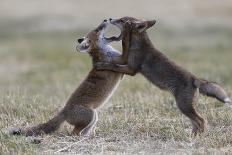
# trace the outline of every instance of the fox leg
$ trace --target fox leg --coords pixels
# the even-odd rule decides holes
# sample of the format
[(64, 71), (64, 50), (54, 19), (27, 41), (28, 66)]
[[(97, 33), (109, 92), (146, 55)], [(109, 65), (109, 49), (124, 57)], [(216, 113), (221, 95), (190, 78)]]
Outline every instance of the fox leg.
[(202, 133), (205, 131), (206, 125), (204, 118), (202, 118), (200, 114), (196, 111), (195, 106), (196, 101), (197, 99), (198, 93), (198, 89), (191, 88), (188, 90), (184, 90), (177, 95), (176, 98), (177, 105), (181, 112), (191, 120), (192, 126), (193, 127), (192, 131), (192, 135), (195, 136), (200, 133)]
[(122, 50), (122, 55), (119, 57), (114, 57), (112, 61), (113, 62), (108, 63), (104, 62), (98, 62), (96, 65), (96, 69), (99, 70), (109, 70), (121, 73), (127, 74), (133, 76), (136, 74), (136, 71), (132, 70), (127, 64), (129, 52), (130, 42), (131, 29), (130, 28), (130, 23), (126, 23), (126, 24), (125, 28), (123, 32), (122, 44), (123, 52)]
[[(122, 55), (118, 57), (114, 57), (113, 56), (112, 61), (111, 63), (113, 64), (117, 64), (122, 65), (127, 64), (129, 51), (130, 39), (131, 31), (130, 27), (130, 23), (128, 22), (127, 22), (123, 31), (121, 35), (119, 36), (121, 36), (122, 35)], [(113, 36), (114, 37), (109, 38), (105, 38), (105, 40), (109, 43), (113, 41), (119, 41), (121, 40), (117, 38)], [(121, 38), (121, 37), (118, 37), (120, 38)]]
[(129, 52), (130, 42), (131, 29), (129, 28), (131, 27), (129, 22), (127, 22), (124, 29), (123, 33), (122, 42), (122, 54), (120, 57), (116, 57), (112, 59), (114, 60), (111, 62), (115, 64), (122, 65), (127, 64)]
[(97, 70), (108, 70), (117, 72), (133, 76), (136, 74), (136, 71), (132, 69), (127, 65), (121, 65), (109, 63), (103, 62), (98, 62), (96, 65)]
[(98, 115), (96, 111), (94, 111), (94, 114), (91, 122), (88, 122), (90, 123), (86, 125), (86, 122), (83, 124), (80, 123), (75, 125), (74, 130), (73, 128), (72, 134), (79, 135), (88, 135), (94, 128), (95, 127), (98, 120)]
[(93, 130), (94, 130), (95, 127), (98, 120), (98, 115), (96, 110), (93, 110), (94, 112), (93, 118), (91, 122), (82, 130), (81, 130), (80, 134), (83, 135), (87, 135)]
[(75, 105), (74, 107), (70, 107), (73, 109), (67, 114), (67, 122), (68, 122), (73, 125), (74, 125), (74, 129), (73, 129), (72, 133), (78, 135), (85, 135), (89, 133), (93, 128), (96, 124), (97, 120), (97, 114), (96, 110), (89, 108), (86, 107), (81, 105)]
[(86, 125), (80, 124), (76, 124), (74, 127), (74, 128), (72, 132), (73, 135), (76, 135), (80, 136), (81, 135), (81, 131), (85, 128)]

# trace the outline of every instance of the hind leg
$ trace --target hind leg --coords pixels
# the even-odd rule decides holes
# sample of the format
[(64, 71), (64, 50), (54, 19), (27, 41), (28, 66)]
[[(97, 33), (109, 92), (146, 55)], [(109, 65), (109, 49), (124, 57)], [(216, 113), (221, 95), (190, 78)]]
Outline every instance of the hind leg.
[(81, 132), (86, 126), (87, 125), (77, 124), (74, 126), (74, 128), (72, 132), (73, 135), (76, 135), (80, 136), (81, 134)]
[(74, 125), (74, 129), (73, 129), (72, 133), (78, 135), (85, 135), (89, 133), (93, 128), (96, 124), (97, 120), (97, 114), (96, 110), (80, 105), (74, 105), (76, 106), (72, 107), (68, 110), (69, 112), (67, 114), (67, 120), (70, 124)]
[(80, 134), (83, 135), (87, 135), (93, 130), (94, 130), (95, 127), (98, 120), (98, 115), (96, 110), (93, 110), (94, 114), (93, 112), (93, 117), (91, 122), (86, 126), (85, 127), (83, 130), (81, 130)]
[(98, 115), (96, 110), (93, 110), (93, 114), (91, 120), (92, 121), (86, 121), (82, 123), (80, 122), (76, 124), (72, 132), (73, 134), (78, 135), (88, 135), (94, 128), (95, 127), (98, 120)]
[(79, 123), (76, 124), (72, 132), (73, 134), (78, 135), (88, 135), (94, 128), (95, 127), (98, 120), (98, 115), (96, 110), (93, 110), (93, 113), (91, 121), (87, 121), (84, 123), (79, 122)]
[(192, 126), (193, 127), (192, 131), (192, 135), (195, 136), (200, 133), (202, 133), (205, 131), (206, 125), (204, 118), (202, 118), (200, 114), (196, 111), (195, 106), (195, 105), (197, 98), (198, 94), (198, 90), (193, 88), (189, 89), (188, 89), (181, 92), (179, 96), (176, 96), (176, 99), (177, 105), (181, 112), (191, 120)]

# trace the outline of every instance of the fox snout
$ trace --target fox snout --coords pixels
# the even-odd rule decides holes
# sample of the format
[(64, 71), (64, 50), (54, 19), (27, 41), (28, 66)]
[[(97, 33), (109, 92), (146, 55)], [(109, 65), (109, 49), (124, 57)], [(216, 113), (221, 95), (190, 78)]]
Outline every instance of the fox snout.
[(84, 38), (81, 38), (77, 39), (78, 44), (76, 46), (76, 50), (80, 52), (87, 52), (90, 46), (90, 44), (88, 38), (82, 37)]
[(80, 45), (84, 40), (84, 38), (80, 38), (77, 40)]
[(97, 31), (103, 31), (103, 29), (105, 29), (108, 25), (110, 22), (110, 20), (108, 19), (107, 19), (103, 20), (103, 22), (94, 30)]
[(115, 24), (117, 21), (117, 19), (115, 19), (109, 18), (109, 22), (112, 24)]

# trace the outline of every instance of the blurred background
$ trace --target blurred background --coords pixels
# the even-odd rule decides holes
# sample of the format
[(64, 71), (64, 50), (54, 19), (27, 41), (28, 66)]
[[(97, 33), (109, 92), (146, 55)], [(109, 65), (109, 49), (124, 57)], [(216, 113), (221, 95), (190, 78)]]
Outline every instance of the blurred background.
[[(82, 37), (100, 23), (104, 18), (118, 18), (124, 16), (130, 16), (142, 19), (157, 19), (157, 24), (147, 31), (150, 37), (155, 46), (169, 57), (187, 69), (200, 77), (220, 83), (227, 90), (231, 90), (232, 80), (232, 0), (148, 0), (144, 1), (140, 0), (44, 0), (0, 0), (0, 94), (1, 98), (0, 103), (0, 126), (1, 130), (5, 129), (11, 126), (20, 125), (27, 123), (40, 122), (47, 120), (54, 113), (64, 105), (68, 97), (86, 76), (91, 68), (91, 61), (88, 55), (76, 52), (75, 48), (78, 38)], [(162, 104), (162, 102), (173, 102), (171, 97), (150, 84), (140, 74), (133, 77), (126, 76), (110, 103), (104, 106), (119, 107), (132, 105), (136, 107), (143, 105), (145, 110), (152, 106), (157, 110), (153, 114), (163, 113), (163, 115), (157, 116), (157, 122), (163, 122), (162, 117), (173, 119), (175, 114), (176, 118), (180, 118), (180, 113), (176, 112), (170, 117), (167, 112), (162, 112), (165, 105), (168, 112), (171, 109), (170, 104)], [(1, 149), (6, 151), (13, 146), (6, 138), (2, 148)], [(100, 119), (99, 126), (99, 130), (107, 130), (104, 126), (104, 122), (109, 120)], [(212, 147), (218, 147), (227, 143), (219, 143), (215, 140)], [(104, 117), (108, 113), (112, 114), (112, 111), (106, 111), (100, 114)], [(121, 50), (121, 44), (114, 44), (115, 48)], [(16, 142), (17, 146), (21, 150), (24, 145)], [(114, 111), (115, 115), (124, 116), (119, 113)], [(152, 103), (157, 100), (156, 105)], [(112, 119), (117, 118), (112, 115)], [(141, 105), (140, 102), (146, 102)], [(132, 109), (128, 106), (128, 110)]]
[[(82, 73), (90, 64), (88, 56), (77, 53), (75, 50), (76, 39), (84, 35), (98, 24), (104, 19), (109, 17), (116, 18), (124, 16), (131, 16), (143, 19), (157, 19), (157, 25), (148, 31), (150, 37), (157, 48), (164, 52), (170, 53), (170, 57), (175, 56), (176, 60), (184, 63), (186, 67), (194, 71), (193, 65), (203, 72), (197, 72), (206, 76), (216, 71), (218, 76), (214, 78), (223, 78), (228, 80), (231, 72), (231, 68), (229, 69), (231, 59), (232, 24), (232, 1), (228, 0), (216, 1), (218, 0), (187, 0), (179, 0), (175, 1), (169, 0), (152, 0), (142, 1), (138, 0), (128, 1), (121, 0), (113, 1), (108, 1), (100, 0), (96, 1), (84, 0), (69, 0), (65, 1), (53, 0), (44, 0), (40, 1), (30, 0), (1, 0), (0, 11), (0, 85), (12, 85), (31, 84), (36, 82), (43, 83), (48, 78), (51, 83), (56, 82), (60, 83), (61, 77), (67, 78), (80, 77), (79, 71)], [(223, 77), (220, 77), (219, 72), (223, 72)], [(221, 63), (225, 63), (228, 68), (224, 69), (225, 65)], [(115, 47), (120, 49), (119, 44)], [(206, 66), (214, 66), (209, 68)], [(80, 80), (73, 78), (77, 81)]]
[[(202, 1), (198, 0), (179, 0), (175, 1), (169, 0), (152, 0), (142, 1), (138, 0), (128, 1), (121, 0), (115, 1), (108, 1), (100, 0), (96, 1), (84, 0), (69, 0), (65, 1), (49, 0), (40, 1), (26, 0), (1, 0), (0, 13), (0, 85), (11, 84), (21, 85), (23, 83), (29, 84), (34, 80), (43, 83), (46, 78), (50, 79), (50, 82), (57, 82), (63, 72), (67, 73), (67, 78), (79, 77), (79, 71), (82, 73), (90, 64), (88, 56), (77, 53), (75, 50), (76, 39), (83, 36), (97, 25), (104, 19), (109, 17), (116, 18), (124, 16), (131, 16), (142, 19), (157, 19), (157, 24), (148, 32), (156, 47), (172, 56), (177, 57), (175, 61), (180, 61), (193, 71), (192, 65), (196, 65), (198, 70), (203, 71), (198, 74), (206, 72), (204, 76), (213, 72), (217, 72), (217, 78), (222, 78), (218, 72), (225, 71), (223, 63), (228, 62), (226, 65), (228, 68), (232, 58), (231, 54), (232, 28), (232, 1), (228, 0), (217, 1), (207, 0)], [(231, 68), (223, 73), (223, 77), (228, 79), (231, 72)], [(115, 47), (120, 49), (119, 44)], [(18, 79), (20, 82), (13, 83)], [(213, 66), (208, 69), (207, 66)], [(209, 60), (207, 63), (205, 59)]]

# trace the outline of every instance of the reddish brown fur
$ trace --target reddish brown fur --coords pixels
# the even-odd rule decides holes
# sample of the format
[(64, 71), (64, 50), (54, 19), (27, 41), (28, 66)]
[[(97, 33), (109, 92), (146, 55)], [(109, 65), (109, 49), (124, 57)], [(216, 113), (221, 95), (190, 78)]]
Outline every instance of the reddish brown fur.
[[(95, 69), (94, 64), (99, 61), (105, 61), (109, 59), (109, 55), (106, 54), (105, 51), (101, 51), (101, 50), (96, 43), (98, 40), (101, 29), (97, 29), (100, 28), (101, 24), (98, 28), (92, 31), (86, 36), (90, 41), (90, 51), (89, 53), (92, 58), (93, 67), (86, 78), (80, 85), (73, 93), (67, 102), (65, 106), (58, 115), (53, 118), (47, 122), (31, 127), (24, 129), (15, 129), (10, 133), (15, 134), (25, 134), (26, 136), (37, 135), (44, 133), (49, 133), (54, 131), (60, 126), (62, 122), (66, 121), (74, 126), (73, 133), (79, 135), (85, 135), (89, 133), (93, 129), (96, 124), (98, 118), (97, 109), (100, 106), (109, 98), (117, 84), (122, 80), (123, 74), (111, 71), (100, 71)], [(107, 51), (111, 52), (111, 56), (119, 58), (120, 54), (114, 51)]]
[(122, 57), (121, 60), (117, 60), (111, 61), (114, 63), (98, 63), (97, 67), (100, 70), (110, 70), (127, 74), (132, 75), (132, 76), (139, 72), (151, 82), (155, 85), (164, 90), (170, 91), (175, 98), (177, 105), (182, 113), (187, 116), (191, 120), (193, 127), (192, 133), (195, 134), (204, 132), (205, 128), (205, 121), (197, 111), (196, 112), (195, 106), (199, 90), (203, 94), (214, 97), (218, 99), (223, 102), (227, 102), (230, 101), (225, 91), (218, 85), (216, 83), (208, 82), (205, 80), (201, 80), (191, 73), (181, 67), (174, 62), (169, 59), (162, 53), (155, 48), (151, 42), (146, 32), (146, 30), (155, 24), (155, 21), (143, 21), (130, 17), (123, 17), (123, 18), (112, 20), (111, 18), (111, 23), (117, 26), (124, 32), (122, 41), (123, 45), (128, 48), (123, 50), (123, 55), (126, 55), (126, 57)]

